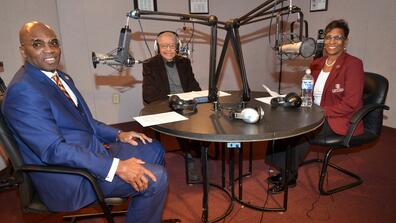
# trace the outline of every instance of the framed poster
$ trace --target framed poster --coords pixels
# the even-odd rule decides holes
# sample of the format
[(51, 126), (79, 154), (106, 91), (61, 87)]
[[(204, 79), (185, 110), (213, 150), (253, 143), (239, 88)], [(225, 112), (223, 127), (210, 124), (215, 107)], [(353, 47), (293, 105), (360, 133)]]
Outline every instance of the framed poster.
[(190, 14), (208, 14), (209, 12), (209, 0), (189, 0), (189, 10)]
[(310, 12), (321, 11), (326, 11), (328, 6), (328, 0), (310, 0)]
[(151, 11), (157, 11), (157, 0), (134, 0), (134, 8), (137, 9)]

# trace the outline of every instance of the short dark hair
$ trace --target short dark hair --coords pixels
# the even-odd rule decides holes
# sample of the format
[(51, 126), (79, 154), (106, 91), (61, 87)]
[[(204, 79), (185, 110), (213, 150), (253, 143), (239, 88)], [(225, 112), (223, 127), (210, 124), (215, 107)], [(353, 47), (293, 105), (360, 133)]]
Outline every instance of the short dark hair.
[(326, 26), (325, 31), (325, 35), (332, 30), (336, 28), (338, 28), (342, 29), (344, 33), (344, 37), (347, 38), (348, 38), (349, 32), (349, 27), (347, 22), (343, 19), (338, 19), (340, 20), (334, 20), (332, 21)]

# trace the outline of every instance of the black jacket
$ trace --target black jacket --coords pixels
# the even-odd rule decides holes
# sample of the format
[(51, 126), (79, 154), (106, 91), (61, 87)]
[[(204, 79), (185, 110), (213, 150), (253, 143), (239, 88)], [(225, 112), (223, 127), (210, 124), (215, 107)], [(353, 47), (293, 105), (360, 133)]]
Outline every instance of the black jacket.
[[(143, 99), (145, 103), (150, 103), (154, 101), (162, 99), (166, 99), (170, 93), (170, 88), (168, 78), (166, 71), (165, 64), (161, 56), (157, 55), (147, 60), (143, 63)], [(193, 73), (190, 60), (186, 58), (177, 55), (174, 61), (178, 72), (181, 84), (184, 92), (195, 91), (200, 91), (201, 89), (198, 82), (196, 80)]]

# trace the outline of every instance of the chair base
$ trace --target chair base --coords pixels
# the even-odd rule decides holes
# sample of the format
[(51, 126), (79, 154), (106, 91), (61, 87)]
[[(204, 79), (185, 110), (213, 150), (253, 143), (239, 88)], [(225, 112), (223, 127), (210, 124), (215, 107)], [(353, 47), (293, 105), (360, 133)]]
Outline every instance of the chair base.
[[(326, 154), (324, 159), (313, 159), (305, 161), (301, 164), (301, 166), (312, 163), (322, 163), (322, 167), (320, 172), (320, 176), (318, 188), (320, 192), (321, 195), (329, 195), (349, 189), (357, 186), (363, 183), (363, 181), (361, 177), (350, 171), (336, 165), (332, 163), (330, 163), (331, 156), (333, 151), (333, 149), (329, 149), (327, 153)], [(329, 189), (324, 189), (324, 181), (327, 174), (327, 167), (329, 166), (338, 171), (344, 174), (349, 176), (355, 180), (351, 183), (345, 185)]]
[(88, 213), (79, 213), (66, 215), (62, 217), (65, 221), (66, 220), (70, 221), (70, 223), (74, 223), (84, 218), (95, 217), (105, 217), (109, 223), (114, 221), (112, 218), (113, 216), (118, 215), (123, 215), (127, 213), (127, 210), (120, 210), (118, 211), (111, 211), (111, 216), (105, 216), (107, 215), (102, 212)]

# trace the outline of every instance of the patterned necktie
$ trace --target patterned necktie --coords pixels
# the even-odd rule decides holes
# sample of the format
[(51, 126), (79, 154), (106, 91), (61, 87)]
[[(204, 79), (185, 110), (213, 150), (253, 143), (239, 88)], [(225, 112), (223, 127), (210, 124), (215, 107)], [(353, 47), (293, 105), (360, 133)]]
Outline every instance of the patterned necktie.
[(78, 110), (79, 110), (77, 106), (74, 102), (62, 83), (58, 74), (56, 74), (52, 76), (51, 79), (53, 79), (59, 88), (69, 100), (76, 108)]

